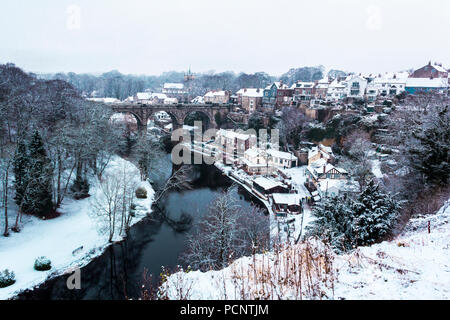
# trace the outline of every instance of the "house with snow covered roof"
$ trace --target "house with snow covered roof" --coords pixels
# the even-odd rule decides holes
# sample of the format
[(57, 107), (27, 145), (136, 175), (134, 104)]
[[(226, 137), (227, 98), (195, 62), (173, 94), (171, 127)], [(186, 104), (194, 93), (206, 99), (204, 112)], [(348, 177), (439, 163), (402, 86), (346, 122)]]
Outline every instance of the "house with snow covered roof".
[[(375, 90), (377, 95), (388, 96), (394, 96), (399, 94), (404, 91), (406, 86), (406, 82), (409, 76), (409, 72), (398, 72), (396, 73), (386, 73), (382, 75), (378, 75), (372, 82), (368, 84), (367, 89), (367, 94), (368, 98), (373, 96), (373, 92), (368, 91)], [(370, 101), (375, 101), (372, 99), (367, 99)]]
[(302, 212), (302, 203), (307, 200), (299, 194), (295, 193), (272, 193), (272, 209), (275, 214), (279, 215), (294, 214), (298, 214)]
[(330, 84), (329, 77), (327, 76), (317, 82), (314, 88), (314, 95), (315, 99), (324, 100), (326, 99), (329, 85)]
[(244, 158), (242, 162), (244, 166), (244, 170), (249, 174), (254, 175), (269, 175), (273, 173), (276, 169), (270, 162), (270, 157), (268, 153), (264, 150), (259, 148), (254, 147), (249, 149), (244, 152)]
[(176, 98), (170, 97), (166, 97), (168, 98), (165, 98), (163, 103), (166, 105), (173, 104), (178, 104), (178, 99)]
[(364, 98), (365, 93), (368, 81), (364, 78), (358, 75), (348, 75), (344, 81), (345, 85), (346, 83), (346, 88), (345, 92), (347, 97), (352, 98)]
[(345, 82), (339, 79), (335, 79), (329, 84), (326, 97), (326, 101), (337, 101), (342, 99), (346, 97), (346, 90), (347, 86)]
[(414, 71), (410, 76), (410, 78), (447, 78), (448, 80), (449, 74), (448, 69), (444, 68), (441, 64), (436, 63), (432, 64), (431, 61), (426, 65)]
[(133, 97), (133, 102), (137, 104), (150, 104), (152, 101), (151, 93), (149, 92), (137, 92)]
[(292, 85), (291, 88), (294, 92), (293, 93), (293, 101), (299, 103), (307, 101), (310, 101), (314, 96), (314, 94), (315, 82), (298, 81)]
[(273, 149), (267, 149), (266, 151), (270, 158), (269, 157), (269, 162), (275, 167), (279, 168), (280, 169), (285, 169), (289, 168), (296, 167), (298, 163), (298, 158), (293, 154), (289, 152), (286, 152)]
[(196, 97), (193, 99), (192, 99), (191, 103), (196, 104), (204, 104), (204, 97), (202, 96), (198, 96)]
[(205, 94), (203, 98), (205, 103), (213, 103), (224, 104), (229, 103), (230, 99), (230, 91), (220, 90), (218, 91), (210, 91)]
[(328, 178), (319, 182), (317, 186), (317, 190), (322, 198), (329, 197), (333, 197), (344, 194), (350, 195), (351, 194), (356, 194), (360, 192), (360, 186), (358, 182), (354, 180), (346, 179), (328, 179)]
[(430, 92), (447, 93), (449, 87), (448, 78), (441, 78), (407, 78), (405, 89), (408, 93), (413, 94), (421, 92)]
[(310, 165), (308, 165), (306, 170), (307, 182), (311, 187), (318, 189), (319, 187), (319, 183), (327, 179), (336, 180), (348, 180), (349, 176), (348, 172), (345, 169), (336, 167), (328, 162), (324, 159), (319, 160), (314, 162)]
[(220, 129), (216, 133), (215, 139), (215, 143), (218, 149), (222, 154), (224, 162), (229, 163), (239, 163), (244, 157), (245, 151), (256, 146), (257, 142), (257, 137), (253, 134), (231, 130)]
[(236, 94), (237, 98), (237, 101), (242, 107), (244, 109), (251, 113), (262, 107), (263, 91), (265, 90), (258, 88), (244, 88), (239, 90)]
[(293, 154), (289, 152), (286, 152), (273, 149), (265, 149), (253, 147), (245, 151), (244, 156), (243, 162), (245, 171), (250, 174), (271, 174), (278, 169), (284, 169), (291, 168), (297, 166), (298, 162), (298, 158)]
[(273, 83), (265, 88), (263, 94), (263, 98), (262, 102), (264, 108), (268, 109), (279, 108), (282, 106), (286, 106), (291, 104), (292, 101), (293, 91), (295, 91), (285, 84), (281, 80)]
[(120, 100), (116, 98), (112, 98), (109, 97), (105, 98), (89, 98), (87, 99), (88, 101), (99, 102), (107, 104), (120, 103)]
[(317, 145), (319, 146), (314, 147), (308, 151), (308, 165), (310, 165), (315, 162), (321, 159), (325, 159), (327, 163), (328, 162), (332, 162), (334, 159), (333, 153), (331, 147), (325, 146), (322, 144)]
[(164, 83), (163, 86), (162, 93), (163, 93), (170, 97), (173, 96), (177, 96), (186, 93), (184, 89), (184, 84), (182, 83)]
[(156, 104), (160, 104), (164, 103), (165, 99), (167, 99), (168, 98), (166, 94), (160, 93), (152, 93), (151, 96), (152, 103)]
[(265, 196), (275, 193), (288, 193), (289, 191), (288, 187), (283, 184), (282, 182), (274, 180), (270, 178), (264, 177), (259, 177), (253, 180), (253, 189), (254, 189), (261, 194)]

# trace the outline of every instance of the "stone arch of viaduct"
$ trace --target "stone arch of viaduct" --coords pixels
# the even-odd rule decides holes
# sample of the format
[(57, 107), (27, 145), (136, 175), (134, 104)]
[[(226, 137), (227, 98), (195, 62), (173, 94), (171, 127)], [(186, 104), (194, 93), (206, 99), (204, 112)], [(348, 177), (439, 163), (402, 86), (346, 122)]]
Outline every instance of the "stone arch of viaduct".
[(115, 104), (111, 106), (113, 111), (119, 113), (131, 113), (136, 119), (139, 130), (146, 132), (148, 120), (154, 114), (160, 111), (164, 111), (169, 114), (172, 119), (173, 129), (181, 128), (187, 115), (194, 112), (200, 112), (208, 118), (208, 124), (202, 124), (210, 128), (217, 128), (217, 124), (215, 118), (216, 113), (220, 113), (222, 116), (232, 111), (232, 104), (207, 104), (203, 105), (197, 104), (175, 104), (171, 105), (157, 104)]

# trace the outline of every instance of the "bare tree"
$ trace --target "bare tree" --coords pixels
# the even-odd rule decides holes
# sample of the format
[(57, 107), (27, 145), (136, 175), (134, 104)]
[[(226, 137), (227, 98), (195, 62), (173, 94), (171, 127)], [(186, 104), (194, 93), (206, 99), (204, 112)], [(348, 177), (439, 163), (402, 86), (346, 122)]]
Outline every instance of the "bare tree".
[(281, 120), (278, 124), (278, 128), (280, 131), (280, 137), (284, 145), (290, 144), (297, 145), (300, 140), (300, 135), (307, 120), (304, 114), (296, 107), (286, 107), (282, 109), (282, 113)]
[(233, 187), (229, 189), (215, 199), (211, 205), (207, 213), (197, 225), (193, 233), (188, 236), (186, 252), (182, 255), (182, 259), (193, 268), (197, 269), (206, 270), (210, 268), (217, 269), (226, 267), (232, 260), (247, 254), (249, 255), (267, 249), (269, 244), (269, 227), (268, 218), (258, 209), (245, 210), (237, 203), (237, 199), (232, 194)]
[(189, 174), (191, 170), (189, 166), (182, 166), (174, 170), (174, 171), (170, 177), (161, 188), (157, 191), (154, 199), (154, 203), (157, 204), (160, 199), (169, 191), (175, 189), (188, 189), (191, 187), (189, 183)]
[(101, 192), (94, 197), (92, 203), (94, 215), (98, 216), (101, 227), (101, 230), (107, 234), (109, 242), (113, 241), (115, 234), (123, 235), (129, 228), (131, 220), (133, 216), (133, 202), (136, 185), (132, 178), (136, 173), (130, 165), (124, 164), (119, 174), (105, 174), (99, 184)]
[(369, 157), (371, 149), (370, 135), (363, 130), (357, 129), (347, 136), (343, 144), (343, 148), (342, 152), (344, 156), (339, 163), (341, 166), (347, 169), (355, 176), (361, 187), (365, 186), (372, 176), (372, 164)]
[(5, 237), (9, 235), (8, 210), (8, 205), (10, 189), (9, 187), (11, 168), (12, 168), (13, 152), (10, 147), (9, 149), (4, 148), (0, 156), (0, 180), (2, 181), (1, 190), (1, 204), (3, 205), (4, 213), (4, 230), (3, 234)]

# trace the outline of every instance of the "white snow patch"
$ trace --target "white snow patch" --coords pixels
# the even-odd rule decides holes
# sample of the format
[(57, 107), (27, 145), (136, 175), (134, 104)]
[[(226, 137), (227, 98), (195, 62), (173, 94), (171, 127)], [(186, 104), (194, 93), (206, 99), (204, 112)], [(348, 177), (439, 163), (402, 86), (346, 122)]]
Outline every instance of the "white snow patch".
[[(333, 265), (331, 270), (327, 271), (328, 276), (321, 273), (312, 278), (322, 293), (321, 297), (301, 296), (305, 298), (346, 299), (443, 299), (448, 300), (450, 296), (450, 268), (449, 264), (450, 226), (449, 222), (450, 208), (450, 200), (435, 215), (410, 221), (404, 233), (392, 241), (388, 241), (368, 247), (360, 247), (351, 253), (343, 255), (332, 254)], [(283, 248), (277, 256), (272, 252), (238, 259), (225, 269), (217, 271), (199, 272), (179, 272), (171, 276), (159, 289), (171, 299), (178, 299), (180, 288), (189, 289), (188, 299), (242, 299), (242, 286), (245, 282), (245, 299), (261, 298), (290, 299), (298, 297), (298, 292), (286, 280), (283, 267), (288, 256), (292, 257), (305, 248), (303, 243), (285, 250)], [(254, 274), (265, 274), (264, 285), (252, 279)], [(310, 246), (319, 248), (317, 252), (321, 252), (320, 245), (310, 240)], [(271, 283), (275, 286), (275, 296), (271, 296)], [(316, 256), (319, 262), (322, 255)], [(431, 227), (428, 234), (428, 223)], [(257, 265), (257, 271), (253, 266)]]
[[(106, 236), (98, 231), (97, 224), (91, 213), (91, 201), (100, 194), (98, 180), (92, 180), (90, 193), (91, 197), (81, 200), (74, 200), (67, 197), (59, 210), (62, 213), (60, 217), (47, 221), (28, 216), (24, 218), (24, 226), (20, 233), (11, 233), (9, 237), (0, 237), (0, 270), (8, 269), (15, 272), (16, 283), (6, 288), (0, 288), (0, 300), (11, 298), (23, 290), (37, 286), (47, 279), (64, 273), (72, 267), (81, 267), (85, 265), (95, 257), (100, 255), (109, 244)], [(135, 224), (151, 212), (151, 206), (154, 195), (154, 191), (150, 183), (140, 181), (139, 170), (131, 163), (119, 157), (114, 157), (108, 165), (104, 174), (119, 172), (124, 165), (130, 166), (130, 172), (137, 185), (147, 189), (147, 199), (134, 199), (137, 206), (135, 219), (130, 224)], [(40, 256), (45, 256), (51, 260), (52, 269), (48, 271), (36, 271), (33, 267), (35, 259)], [(121, 240), (120, 236), (113, 240)]]

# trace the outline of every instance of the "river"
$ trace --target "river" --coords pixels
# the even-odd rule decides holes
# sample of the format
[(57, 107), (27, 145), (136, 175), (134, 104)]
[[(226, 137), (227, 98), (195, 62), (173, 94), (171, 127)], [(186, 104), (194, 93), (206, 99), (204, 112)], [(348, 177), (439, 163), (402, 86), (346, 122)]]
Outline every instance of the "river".
[[(154, 207), (151, 215), (132, 227), (126, 240), (109, 246), (102, 255), (94, 259), (81, 270), (81, 290), (68, 290), (66, 286), (67, 276), (62, 276), (49, 280), (36, 289), (27, 291), (19, 295), (18, 299), (113, 299), (138, 298), (140, 294), (140, 288), (145, 270), (153, 276), (153, 286), (158, 284), (163, 266), (170, 270), (174, 270), (181, 263), (179, 257), (185, 248), (186, 236), (192, 229), (192, 225), (205, 214), (214, 198), (226, 189), (232, 186), (232, 193), (243, 208), (250, 208), (251, 204), (262, 206), (257, 200), (241, 187), (233, 186), (230, 179), (226, 177), (214, 166), (202, 165), (193, 165), (190, 175), (191, 189), (171, 191), (159, 202), (158, 208)], [(171, 168), (165, 174), (158, 173), (152, 177), (156, 186), (170, 174)], [(180, 220), (188, 221), (187, 217), (192, 217), (192, 223), (180, 224)]]

